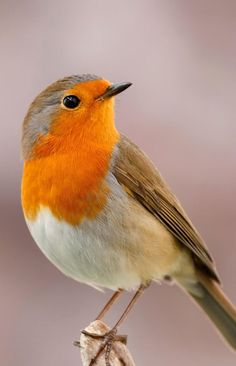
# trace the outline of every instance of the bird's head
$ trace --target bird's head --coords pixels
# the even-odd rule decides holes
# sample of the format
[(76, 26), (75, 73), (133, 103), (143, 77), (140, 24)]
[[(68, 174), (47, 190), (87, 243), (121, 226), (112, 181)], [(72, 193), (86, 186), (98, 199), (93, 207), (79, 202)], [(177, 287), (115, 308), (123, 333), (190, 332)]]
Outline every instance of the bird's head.
[(131, 82), (112, 84), (108, 81), (97, 76), (85, 74), (87, 75), (76, 75), (59, 80), (49, 86), (35, 98), (31, 105), (23, 123), (22, 146), (23, 158), (27, 160), (36, 157), (52, 154), (58, 151), (62, 152), (69, 149), (77, 148), (82, 141), (89, 144), (105, 144), (116, 139), (118, 134), (114, 125), (114, 96), (118, 94), (130, 86)]

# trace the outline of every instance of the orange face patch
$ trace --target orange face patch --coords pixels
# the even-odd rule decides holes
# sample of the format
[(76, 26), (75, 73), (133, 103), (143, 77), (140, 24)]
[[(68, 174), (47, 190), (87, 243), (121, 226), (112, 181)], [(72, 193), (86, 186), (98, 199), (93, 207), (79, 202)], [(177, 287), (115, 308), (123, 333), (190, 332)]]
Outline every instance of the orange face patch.
[(86, 217), (92, 219), (102, 210), (106, 203), (109, 192), (109, 188), (105, 180), (109, 167), (111, 157), (114, 146), (119, 139), (119, 135), (114, 125), (113, 98), (100, 102), (94, 99), (103, 93), (110, 84), (104, 80), (95, 80), (76, 85), (73, 89), (66, 91), (65, 95), (76, 94), (82, 103), (77, 110), (67, 110), (62, 107), (53, 117), (51, 129), (47, 135), (41, 136), (35, 145), (32, 154), (32, 159), (25, 161), (22, 185), (22, 203), (25, 215), (29, 219), (35, 218), (41, 206), (48, 207), (58, 219), (63, 219), (72, 224), (76, 224)]

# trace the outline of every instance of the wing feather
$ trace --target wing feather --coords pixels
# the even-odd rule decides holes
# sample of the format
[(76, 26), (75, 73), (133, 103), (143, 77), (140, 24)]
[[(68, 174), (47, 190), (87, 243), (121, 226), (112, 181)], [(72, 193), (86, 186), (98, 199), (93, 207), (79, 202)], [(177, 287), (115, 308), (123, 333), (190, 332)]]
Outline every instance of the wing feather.
[(122, 136), (118, 145), (118, 151), (113, 168), (113, 172), (119, 183), (123, 185), (128, 192), (133, 196), (150, 212), (177, 238), (179, 242), (186, 246), (192, 252), (194, 260), (196, 264), (204, 267), (210, 276), (219, 282), (219, 278), (212, 259), (203, 240), (184, 211), (180, 203), (170, 190), (166, 183), (148, 157), (133, 143), (126, 136)]

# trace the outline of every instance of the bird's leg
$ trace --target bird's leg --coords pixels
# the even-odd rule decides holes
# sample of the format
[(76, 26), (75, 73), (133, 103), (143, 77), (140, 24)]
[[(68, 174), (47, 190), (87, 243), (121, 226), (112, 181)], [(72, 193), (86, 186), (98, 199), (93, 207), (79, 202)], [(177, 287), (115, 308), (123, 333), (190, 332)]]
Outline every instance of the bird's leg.
[(118, 320), (117, 322), (113, 328), (118, 328), (127, 316), (130, 311), (134, 305), (147, 287), (152, 283), (150, 282), (148, 282), (148, 283), (140, 285), (139, 289), (138, 289), (128, 305), (127, 306), (121, 316)]
[[(104, 350), (105, 352), (105, 356), (106, 366), (110, 366), (109, 357), (110, 357), (110, 353), (112, 349), (112, 344), (116, 341), (121, 341), (121, 336), (116, 336), (118, 326), (120, 326), (132, 308), (144, 291), (150, 284), (150, 282), (144, 285), (141, 285), (120, 317), (112, 329), (108, 332), (103, 335), (97, 335), (88, 333), (90, 332), (82, 331), (83, 334), (94, 337), (95, 338), (103, 338), (103, 342), (95, 357), (91, 361), (89, 366), (93, 366), (98, 358), (102, 353)], [(113, 304), (112, 299), (112, 297), (108, 303), (111, 301)], [(116, 293), (112, 296), (115, 297)]]
[(97, 316), (95, 320), (101, 320), (109, 310), (112, 306), (118, 299), (123, 292), (125, 290), (121, 289), (118, 289), (112, 296), (101, 311), (98, 316)]
[[(121, 289), (118, 289), (112, 296), (98, 315), (95, 320), (102, 320), (105, 315), (118, 299), (123, 292), (125, 290)], [(105, 335), (95, 334), (97, 333), (88, 332), (85, 330), (84, 329), (81, 333), (91, 337), (95, 339), (98, 339), (105, 338)], [(122, 343), (126, 344), (127, 340), (127, 336), (119, 335), (121, 336), (117, 336), (117, 340), (121, 341)]]

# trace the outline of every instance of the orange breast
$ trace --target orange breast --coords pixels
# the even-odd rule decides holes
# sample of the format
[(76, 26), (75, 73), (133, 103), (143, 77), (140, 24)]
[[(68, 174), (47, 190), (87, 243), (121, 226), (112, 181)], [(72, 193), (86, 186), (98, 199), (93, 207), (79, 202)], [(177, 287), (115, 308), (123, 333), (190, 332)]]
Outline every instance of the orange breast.
[(109, 192), (109, 187), (105, 180), (108, 170), (111, 156), (111, 152), (100, 150), (91, 151), (80, 150), (79, 152), (51, 155), (37, 159), (29, 160), (25, 162), (22, 184), (22, 203), (25, 215), (29, 219), (35, 218), (41, 206), (48, 207), (57, 218), (66, 220), (69, 224), (77, 224), (84, 218), (94, 218), (103, 208), (106, 204)]
[[(93, 95), (87, 102), (83, 93), (83, 87), (87, 94), (92, 94), (90, 88), (94, 87), (94, 83), (82, 84), (80, 92), (86, 100), (78, 110), (72, 111), (61, 109), (53, 115), (49, 133), (40, 136), (33, 147), (31, 159), (25, 161), (22, 183), (22, 203), (25, 215), (29, 219), (35, 218), (41, 206), (48, 207), (58, 219), (63, 219), (72, 224), (77, 224), (84, 218), (94, 218), (105, 207), (108, 198), (109, 188), (106, 180), (113, 149), (119, 138), (119, 134), (114, 125), (114, 114), (113, 101), (109, 99), (101, 103), (95, 103)], [(104, 88), (104, 80), (101, 87)]]

